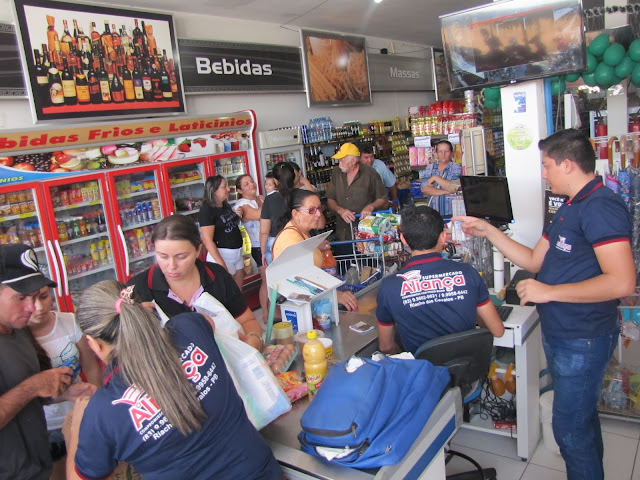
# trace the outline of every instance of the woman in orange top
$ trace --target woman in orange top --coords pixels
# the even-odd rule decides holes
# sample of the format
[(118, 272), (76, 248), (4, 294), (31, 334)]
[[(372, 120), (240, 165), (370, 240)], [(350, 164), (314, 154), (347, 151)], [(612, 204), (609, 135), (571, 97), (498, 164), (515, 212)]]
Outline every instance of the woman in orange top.
[[(325, 219), (323, 213), (324, 208), (317, 193), (300, 189), (294, 189), (291, 195), (291, 211), (285, 213), (284, 221), (288, 221), (278, 235), (273, 245), (273, 259), (277, 258), (286, 247), (298, 243), (311, 237), (311, 230), (325, 228)], [(357, 310), (357, 298), (350, 292), (337, 291), (338, 302), (343, 305), (349, 310)], [(330, 248), (327, 241), (314, 251), (314, 263), (319, 269), (322, 265), (322, 250)]]

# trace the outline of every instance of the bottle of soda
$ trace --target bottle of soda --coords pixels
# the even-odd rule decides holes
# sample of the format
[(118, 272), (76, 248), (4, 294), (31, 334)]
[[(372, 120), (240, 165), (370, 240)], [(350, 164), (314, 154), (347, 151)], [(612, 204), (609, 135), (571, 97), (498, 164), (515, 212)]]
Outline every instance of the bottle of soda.
[(327, 373), (327, 363), (324, 346), (317, 338), (316, 330), (311, 330), (307, 332), (307, 340), (304, 344), (303, 351), (304, 366), (309, 395), (310, 400), (314, 397), (321, 385)]
[(331, 249), (327, 249), (322, 252), (323, 257), (322, 266), (321, 268), (328, 273), (333, 276), (337, 276), (337, 262), (335, 258), (332, 253)]

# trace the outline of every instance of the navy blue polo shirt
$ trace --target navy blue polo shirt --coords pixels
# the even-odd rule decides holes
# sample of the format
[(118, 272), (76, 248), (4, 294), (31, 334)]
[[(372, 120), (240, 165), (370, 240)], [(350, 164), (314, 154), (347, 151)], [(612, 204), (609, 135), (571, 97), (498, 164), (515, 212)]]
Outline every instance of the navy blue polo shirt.
[(83, 479), (100, 479), (108, 477), (120, 461), (130, 463), (143, 478), (173, 480), (181, 478), (198, 479), (281, 479), (282, 472), (269, 447), (250, 422), (214, 338), (210, 324), (199, 314), (186, 312), (167, 321), (166, 327), (176, 348), (175, 355), (180, 358), (185, 375), (194, 384), (194, 390), (207, 416), (199, 430), (185, 437), (171, 425), (156, 402), (143, 391), (125, 383), (117, 367), (111, 366), (105, 378), (105, 385), (92, 396), (86, 409), (81, 423), (78, 447), (75, 459), (76, 470)]
[(425, 341), (445, 335), (475, 328), (478, 307), (487, 304), (490, 300), (488, 290), (481, 276), (471, 265), (443, 259), (437, 252), (412, 257), (402, 270), (383, 279), (378, 292), (376, 314), (378, 322), (382, 325), (395, 325), (405, 350), (414, 353)]
[[(581, 282), (602, 274), (594, 249), (602, 245), (617, 242), (629, 242), (631, 234), (631, 220), (629, 212), (621, 198), (603, 185), (600, 179), (596, 178), (583, 187), (577, 195), (558, 209), (551, 223), (544, 232), (544, 236), (550, 243), (537, 278), (540, 282), (551, 285)], [(536, 305), (541, 320), (542, 330), (545, 335), (568, 338), (592, 338), (617, 332), (619, 328), (617, 317), (617, 309), (618, 299), (604, 302), (584, 303), (550, 302)]]

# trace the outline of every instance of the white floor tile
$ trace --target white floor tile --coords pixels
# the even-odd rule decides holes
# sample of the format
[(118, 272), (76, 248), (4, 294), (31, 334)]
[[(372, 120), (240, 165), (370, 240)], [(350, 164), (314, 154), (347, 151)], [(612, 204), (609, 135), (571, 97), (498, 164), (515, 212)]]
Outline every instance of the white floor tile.
[(640, 480), (640, 446), (639, 446), (636, 453), (635, 458), (634, 467), (632, 476), (632, 480)]
[(610, 479), (631, 479), (634, 467), (633, 462), (636, 457), (638, 448), (638, 440), (632, 439), (624, 436), (603, 432), (604, 452), (604, 462), (605, 478)]
[(602, 432), (606, 432), (624, 436), (636, 439), (640, 439), (640, 423), (626, 420), (622, 418), (600, 418)]
[[(497, 473), (497, 478), (501, 479), (518, 480), (522, 475), (528, 464), (518, 459), (509, 458), (499, 455), (465, 447), (452, 445), (452, 449), (460, 452), (471, 457), (484, 468), (495, 468)], [(446, 465), (446, 471), (447, 475), (455, 474), (474, 470), (475, 468), (471, 463), (459, 457), (455, 457)]]
[(516, 440), (509, 437), (464, 428), (460, 428), (451, 441), (452, 447), (461, 446), (506, 457), (515, 460), (521, 461), (517, 454), (517, 447)]
[[(541, 439), (530, 461), (530, 464), (546, 467), (557, 471), (566, 472), (566, 467), (564, 461), (561, 456), (552, 452), (545, 447), (543, 442)], [(545, 478), (544, 476), (539, 478)]]
[[(565, 471), (558, 471), (553, 469), (530, 463), (526, 468), (523, 475), (520, 478), (520, 480), (566, 480), (567, 478)], [(499, 471), (498, 473), (498, 478), (502, 478)]]

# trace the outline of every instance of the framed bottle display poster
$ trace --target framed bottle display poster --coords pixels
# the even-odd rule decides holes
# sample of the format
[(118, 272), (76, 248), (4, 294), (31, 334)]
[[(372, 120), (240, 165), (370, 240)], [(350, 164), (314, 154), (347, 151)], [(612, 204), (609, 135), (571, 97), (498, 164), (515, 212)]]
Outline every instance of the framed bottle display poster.
[(175, 32), (172, 15), (45, 0), (14, 0), (23, 65), (34, 121), (124, 117), (182, 114), (186, 112)]
[(302, 29), (301, 33), (304, 69), (306, 86), (308, 106), (333, 106), (371, 104), (371, 99), (365, 37), (307, 30)]

